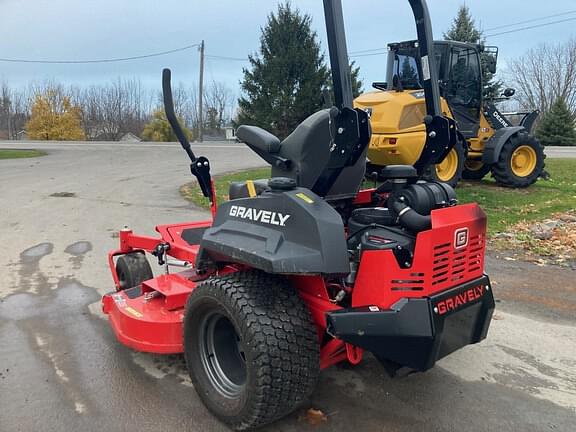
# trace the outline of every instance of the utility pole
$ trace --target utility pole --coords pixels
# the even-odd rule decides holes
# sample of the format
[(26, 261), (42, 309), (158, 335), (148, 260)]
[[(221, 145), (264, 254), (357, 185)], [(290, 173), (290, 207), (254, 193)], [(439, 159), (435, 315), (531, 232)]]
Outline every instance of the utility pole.
[(205, 45), (203, 39), (200, 46), (200, 63), (199, 86), (199, 90), (198, 111), (199, 113), (198, 118), (199, 122), (198, 127), (198, 142), (203, 142), (203, 91), (204, 69), (204, 53)]

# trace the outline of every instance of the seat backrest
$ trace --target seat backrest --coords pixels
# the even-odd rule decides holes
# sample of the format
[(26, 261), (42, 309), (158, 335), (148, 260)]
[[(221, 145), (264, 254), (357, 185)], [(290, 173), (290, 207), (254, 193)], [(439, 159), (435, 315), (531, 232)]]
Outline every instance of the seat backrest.
[(299, 186), (307, 188), (312, 188), (324, 169), (328, 165), (329, 155), (330, 135), (329, 110), (322, 110), (310, 116), (297, 126), (295, 130), (286, 138), (282, 141), (278, 155), (291, 161), (290, 167), (286, 169), (274, 166), (272, 168), (272, 177), (286, 177), (293, 178)]
[[(299, 186), (311, 189), (327, 167), (330, 157), (330, 148), (335, 132), (331, 130), (329, 109), (314, 113), (297, 126), (297, 127), (281, 144), (278, 155), (291, 161), (288, 169), (277, 166), (272, 166), (272, 177), (286, 177), (293, 178)], [(326, 199), (335, 199), (354, 197), (360, 188), (365, 172), (365, 157), (361, 157), (355, 165), (344, 169), (336, 182), (327, 195)]]

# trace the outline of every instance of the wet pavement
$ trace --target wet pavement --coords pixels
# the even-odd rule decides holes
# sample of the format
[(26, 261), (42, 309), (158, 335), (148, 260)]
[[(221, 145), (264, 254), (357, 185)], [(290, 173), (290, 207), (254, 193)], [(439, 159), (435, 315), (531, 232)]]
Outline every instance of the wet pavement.
[[(227, 430), (206, 411), (193, 390), (181, 356), (156, 356), (134, 352), (118, 344), (100, 312), (99, 298), (113, 286), (106, 262), (106, 252), (117, 245), (116, 231), (127, 223), (139, 233), (152, 234), (154, 225), (207, 217), (206, 213), (195, 210), (178, 196), (178, 186), (188, 181), (186, 159), (176, 147), (125, 145), (63, 145), (48, 145), (49, 156), (37, 159), (0, 161), (0, 339), (0, 431), (216, 431)], [(505, 260), (502, 256), (491, 255), (488, 262), (499, 304), (488, 340), (443, 359), (431, 372), (390, 380), (375, 360), (369, 356), (359, 367), (334, 367), (322, 373), (320, 384), (309, 405), (328, 415), (328, 421), (316, 426), (308, 425), (302, 410), (266, 429), (272, 431), (321, 430), (340, 431), (359, 430), (382, 431), (574, 431), (576, 423), (576, 275), (574, 271)], [(211, 158), (213, 167), (221, 171), (260, 165), (260, 160), (240, 146), (218, 145), (200, 149)]]

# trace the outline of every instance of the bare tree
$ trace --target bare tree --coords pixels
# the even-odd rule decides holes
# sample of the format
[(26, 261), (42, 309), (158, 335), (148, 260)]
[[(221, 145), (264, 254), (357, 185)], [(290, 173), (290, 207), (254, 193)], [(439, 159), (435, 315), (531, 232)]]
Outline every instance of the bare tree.
[(78, 92), (79, 104), (82, 108), (82, 124), (86, 134), (91, 139), (119, 140), (127, 131), (139, 136), (145, 124), (151, 116), (152, 100), (150, 91), (144, 89), (138, 79), (124, 80), (118, 79), (110, 84), (89, 87)]
[(542, 44), (535, 48), (529, 50), (522, 56), (509, 62), (509, 71), (518, 91), (518, 97), (522, 107), (532, 109), (538, 109), (543, 112), (547, 112), (555, 101), (559, 98), (564, 98), (573, 113), (576, 113), (576, 39), (571, 39), (566, 42), (557, 44)]
[[(119, 79), (105, 84), (86, 86), (69, 86), (53, 81), (34, 82), (24, 88), (18, 89), (11, 88), (7, 83), (0, 83), (0, 137), (15, 139), (20, 131), (24, 130), (31, 113), (31, 107), (37, 95), (49, 94), (53, 103), (59, 107), (65, 97), (69, 98), (73, 105), (80, 107), (81, 125), (87, 139), (119, 140), (127, 131), (139, 136), (155, 111), (162, 108), (162, 94), (154, 90), (144, 88), (138, 79)], [(204, 95), (205, 117), (205, 126), (217, 134), (232, 117), (235, 105), (235, 98), (230, 89), (220, 82), (212, 82), (205, 90)], [(198, 127), (198, 89), (196, 84), (186, 85), (180, 83), (174, 88), (173, 95), (176, 113), (181, 118), (187, 127), (197, 133)]]
[(3, 82), (0, 87), (0, 139), (10, 138), (11, 134), (11, 110), (12, 112), (11, 105), (11, 91), (7, 84)]
[(205, 90), (205, 103), (207, 115), (207, 128), (213, 131), (220, 131), (231, 117), (234, 100), (233, 94), (230, 90), (224, 83), (213, 81), (209, 87)]

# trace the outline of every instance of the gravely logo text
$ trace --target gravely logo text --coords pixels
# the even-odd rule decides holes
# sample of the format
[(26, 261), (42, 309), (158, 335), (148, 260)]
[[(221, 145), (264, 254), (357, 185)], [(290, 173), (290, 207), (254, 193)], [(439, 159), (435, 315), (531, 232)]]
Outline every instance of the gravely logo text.
[(242, 206), (231, 206), (229, 214), (231, 216), (243, 219), (247, 219), (256, 222), (279, 226), (285, 226), (286, 222), (292, 216), (276, 212), (265, 210), (244, 207)]
[(436, 304), (438, 311), (438, 315), (443, 315), (450, 311), (455, 310), (463, 306), (480, 298), (484, 295), (485, 291), (485, 286), (480, 286), (478, 287), (472, 288), (462, 292), (454, 296), (441, 301)]

